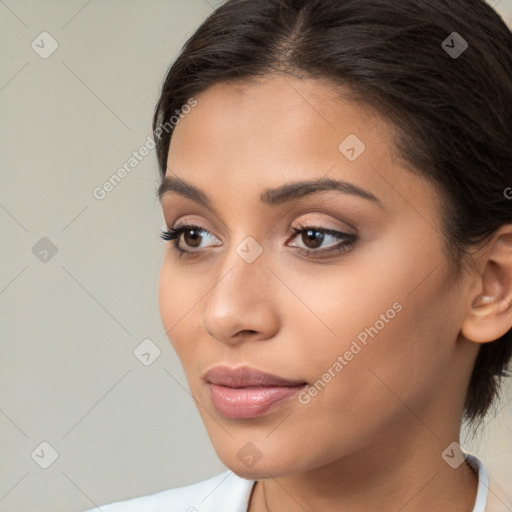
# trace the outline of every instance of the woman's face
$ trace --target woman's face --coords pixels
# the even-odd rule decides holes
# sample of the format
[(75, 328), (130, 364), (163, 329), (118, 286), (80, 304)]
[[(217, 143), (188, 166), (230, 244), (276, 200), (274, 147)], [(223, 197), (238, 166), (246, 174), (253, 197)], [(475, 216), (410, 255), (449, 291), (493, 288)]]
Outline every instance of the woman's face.
[[(451, 435), (457, 436), (464, 391), (476, 353), (475, 346), (459, 335), (468, 293), (464, 281), (454, 282), (443, 248), (439, 200), (431, 183), (409, 172), (396, 155), (390, 126), (365, 108), (339, 99), (327, 83), (281, 76), (271, 76), (250, 84), (217, 84), (196, 97), (197, 104), (176, 126), (171, 143), (166, 176), (174, 181), (161, 188), (163, 212), (167, 226), (193, 225), (177, 239), (181, 254), (170, 241), (166, 247), (159, 284), (160, 311), (165, 330), (185, 369), (190, 389), (217, 453), (226, 466), (245, 478), (285, 475), (326, 466), (342, 459), (364, 462), (364, 454), (398, 455), (420, 442), (435, 443), (440, 455)], [(286, 379), (286, 383), (243, 372), (233, 377), (228, 371), (247, 367)], [(202, 202), (177, 185), (178, 178), (201, 191)], [(207, 372), (218, 366), (227, 367), (228, 372)], [(291, 185), (306, 182), (301, 189)]]

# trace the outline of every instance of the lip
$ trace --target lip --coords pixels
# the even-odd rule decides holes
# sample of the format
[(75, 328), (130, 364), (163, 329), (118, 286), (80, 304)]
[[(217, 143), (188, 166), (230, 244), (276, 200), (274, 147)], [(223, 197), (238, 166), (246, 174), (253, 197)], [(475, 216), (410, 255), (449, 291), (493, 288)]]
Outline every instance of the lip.
[(232, 368), (225, 366), (217, 366), (210, 369), (205, 375), (205, 380), (209, 383), (234, 388), (254, 386), (294, 386), (304, 384), (307, 382), (299, 380), (287, 379), (265, 372), (256, 369), (248, 366), (243, 366)]
[(287, 379), (246, 366), (232, 368), (225, 366), (218, 366), (209, 370), (204, 377), (208, 385), (213, 404), (220, 413), (229, 418), (244, 419), (257, 417), (296, 395), (307, 383), (301, 380)]

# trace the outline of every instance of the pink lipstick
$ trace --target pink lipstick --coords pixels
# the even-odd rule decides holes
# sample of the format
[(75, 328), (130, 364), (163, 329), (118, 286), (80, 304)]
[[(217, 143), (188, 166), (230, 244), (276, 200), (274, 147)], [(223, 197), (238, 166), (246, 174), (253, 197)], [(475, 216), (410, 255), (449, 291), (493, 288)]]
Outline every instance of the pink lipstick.
[(223, 366), (218, 366), (211, 369), (206, 373), (205, 378), (209, 388), (213, 403), (219, 412), (226, 417), (239, 419), (254, 418), (263, 414), (288, 399), (296, 395), (307, 383), (303, 381), (287, 379), (245, 366), (234, 368)]

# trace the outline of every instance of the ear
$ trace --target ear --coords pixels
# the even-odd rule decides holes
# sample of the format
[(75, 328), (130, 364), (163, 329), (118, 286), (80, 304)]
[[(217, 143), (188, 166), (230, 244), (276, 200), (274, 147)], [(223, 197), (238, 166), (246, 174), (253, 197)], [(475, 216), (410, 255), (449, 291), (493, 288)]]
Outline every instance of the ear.
[(475, 276), (474, 290), (469, 298), (469, 308), (461, 328), (462, 335), (469, 340), (480, 343), (491, 342), (501, 337), (512, 328), (512, 224), (507, 224), (499, 229), (492, 238), (489, 244), (483, 249), (483, 253), (478, 262), (478, 268), (482, 273)]

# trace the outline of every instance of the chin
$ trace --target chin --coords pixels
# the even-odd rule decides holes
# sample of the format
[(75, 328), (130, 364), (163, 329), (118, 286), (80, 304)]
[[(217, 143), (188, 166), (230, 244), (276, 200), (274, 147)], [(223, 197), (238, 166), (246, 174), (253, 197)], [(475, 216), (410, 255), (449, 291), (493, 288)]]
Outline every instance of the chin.
[(234, 452), (225, 453), (227, 452), (216, 452), (223, 464), (230, 470), (242, 478), (250, 480), (260, 480), (275, 477), (283, 477), (298, 473), (307, 470), (304, 464), (304, 459), (296, 460), (289, 457), (289, 454), (280, 454), (274, 451), (273, 454), (257, 452), (255, 447), (250, 442), (246, 445)]
[(240, 477), (249, 480), (262, 480), (277, 477), (284, 477), (298, 472), (289, 468), (286, 469), (278, 467), (271, 464), (257, 464), (253, 467), (249, 468), (242, 464), (229, 464), (224, 463), (231, 471)]

